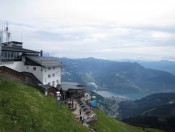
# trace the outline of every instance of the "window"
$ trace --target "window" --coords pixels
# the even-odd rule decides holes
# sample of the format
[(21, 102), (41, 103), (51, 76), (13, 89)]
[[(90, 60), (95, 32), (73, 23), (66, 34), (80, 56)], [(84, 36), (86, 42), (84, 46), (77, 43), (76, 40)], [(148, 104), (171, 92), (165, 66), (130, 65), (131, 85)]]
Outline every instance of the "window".
[(33, 70), (36, 70), (36, 67), (33, 67)]
[(49, 70), (51, 70), (50, 66), (48, 69)]
[(29, 69), (28, 65), (27, 68), (28, 69)]
[(9, 58), (10, 58), (11, 55), (10, 52), (7, 52), (8, 59)]
[(12, 51), (11, 54), (10, 58), (14, 58), (14, 53)]
[(51, 85), (50, 81), (48, 84)]
[(51, 75), (49, 73), (48, 78), (51, 78)]
[(8, 56), (7, 52), (5, 50), (4, 52), (4, 58), (7, 58)]
[(14, 58), (17, 58), (17, 52), (14, 52)]
[(52, 76), (55, 77), (55, 74), (53, 72)]

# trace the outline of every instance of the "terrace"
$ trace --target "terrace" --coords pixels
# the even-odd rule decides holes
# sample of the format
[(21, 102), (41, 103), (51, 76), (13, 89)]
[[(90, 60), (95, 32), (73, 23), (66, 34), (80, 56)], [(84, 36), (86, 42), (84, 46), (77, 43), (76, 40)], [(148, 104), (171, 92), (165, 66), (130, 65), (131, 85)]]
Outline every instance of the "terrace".
[[(61, 86), (62, 88), (64, 97), (64, 101), (67, 105), (69, 109), (70, 109), (77, 119), (81, 121), (84, 125), (87, 125), (88, 122), (93, 122), (97, 120), (96, 118), (96, 114), (92, 111), (91, 98), (90, 94), (89, 93), (85, 93), (85, 88), (84, 86), (77, 83), (67, 82), (63, 82)], [(83, 120), (83, 121), (81, 120), (82, 118)]]

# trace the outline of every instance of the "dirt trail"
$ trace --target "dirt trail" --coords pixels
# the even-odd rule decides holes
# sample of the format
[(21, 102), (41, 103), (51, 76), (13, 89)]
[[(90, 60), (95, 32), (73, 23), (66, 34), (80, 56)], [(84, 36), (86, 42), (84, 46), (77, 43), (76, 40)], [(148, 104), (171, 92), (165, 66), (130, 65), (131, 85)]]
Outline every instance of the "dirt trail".
[[(80, 109), (81, 107), (79, 103), (75, 100), (73, 101), (76, 106), (76, 109), (73, 111), (72, 112), (75, 116), (75, 117), (78, 121), (80, 118)], [(87, 116), (85, 114), (85, 112), (81, 111), (81, 116), (83, 117)], [(83, 125), (87, 127), (89, 127), (87, 123), (84, 122)]]

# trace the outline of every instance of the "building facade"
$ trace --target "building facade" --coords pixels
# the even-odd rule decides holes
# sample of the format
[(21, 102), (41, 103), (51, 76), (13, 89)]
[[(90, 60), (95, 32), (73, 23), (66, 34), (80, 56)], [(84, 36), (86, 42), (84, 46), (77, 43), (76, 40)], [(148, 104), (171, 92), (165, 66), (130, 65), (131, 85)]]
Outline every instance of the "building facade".
[(11, 41), (9, 42), (1, 43), (1, 48), (0, 67), (3, 66), (4, 66), (19, 72), (24, 73), (27, 75), (33, 75), (42, 83), (38, 85), (49, 85), (55, 87), (58, 85), (61, 85), (61, 79), (62, 63), (57, 60), (56, 58), (52, 57), (43, 57), (42, 55), (42, 51), (40, 52), (27, 49), (24, 49), (23, 46), (23, 42)]

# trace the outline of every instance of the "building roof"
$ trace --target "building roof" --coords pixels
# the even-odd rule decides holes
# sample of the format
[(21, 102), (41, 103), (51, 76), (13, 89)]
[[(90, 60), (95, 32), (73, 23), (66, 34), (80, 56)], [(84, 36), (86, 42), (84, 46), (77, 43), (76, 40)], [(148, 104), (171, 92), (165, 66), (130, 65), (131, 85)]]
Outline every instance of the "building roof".
[(74, 82), (62, 82), (61, 86), (64, 91), (73, 90), (84, 90), (85, 88), (86, 87), (82, 85)]
[(30, 53), (40, 53), (40, 52), (26, 49), (22, 48), (14, 47), (2, 46), (2, 51), (8, 51), (17, 52)]
[(52, 87), (52, 86), (48, 84), (44, 85), (42, 85), (44, 84), (40, 85), (40, 90), (43, 91), (47, 91), (48, 89)]
[(4, 42), (1, 44), (10, 44), (10, 43), (14, 44), (18, 44), (22, 45), (23, 43), (24, 42), (15, 41), (11, 41), (9, 42)]
[(62, 66), (62, 63), (57, 60), (56, 58), (52, 57), (48, 57), (34, 56), (26, 56), (26, 57), (35, 62), (43, 66), (44, 67), (55, 67)]

